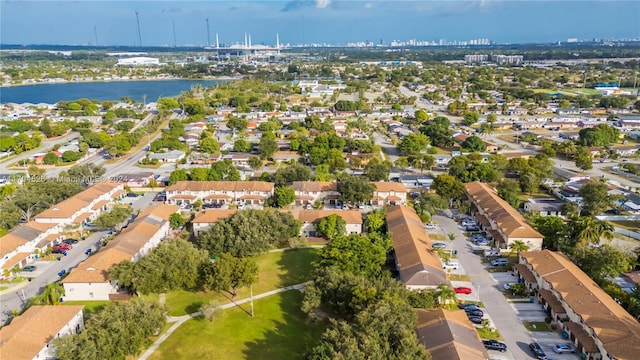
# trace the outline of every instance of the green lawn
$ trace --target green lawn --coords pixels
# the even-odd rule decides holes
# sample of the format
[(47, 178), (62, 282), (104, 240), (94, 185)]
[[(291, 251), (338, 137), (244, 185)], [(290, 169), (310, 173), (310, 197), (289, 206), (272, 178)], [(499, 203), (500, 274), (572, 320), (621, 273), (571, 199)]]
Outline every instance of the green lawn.
[(67, 301), (62, 304), (65, 305), (84, 305), (83, 311), (85, 314), (88, 313), (95, 313), (101, 310), (111, 303), (111, 301)]
[(527, 330), (532, 331), (543, 331), (548, 332), (552, 331), (547, 323), (543, 322), (523, 322), (523, 324)]
[(486, 328), (482, 327), (484, 328), (476, 328), (477, 331), (481, 339), (494, 340), (502, 340), (502, 338), (500, 334), (497, 329)]
[(470, 281), (470, 276), (466, 274), (449, 274), (449, 280), (452, 281)]
[[(261, 255), (255, 258), (259, 268), (259, 279), (253, 286), (253, 294), (258, 294), (279, 288), (305, 282), (312, 279), (313, 270), (312, 263), (318, 259), (318, 249), (312, 248), (299, 248), (269, 253)], [(198, 311), (201, 305), (214, 299), (223, 304), (231, 302), (231, 296), (225, 292), (201, 292), (173, 291), (166, 294), (166, 305), (170, 315), (179, 316)], [(237, 291), (236, 299), (249, 298), (249, 288), (242, 288)], [(152, 294), (144, 297), (158, 302), (158, 294)]]
[(309, 323), (306, 315), (300, 310), (302, 295), (299, 291), (292, 290), (255, 301), (255, 318), (249, 316), (250, 307), (248, 303), (234, 308), (225, 310), (220, 317), (211, 322), (202, 318), (196, 318), (183, 323), (154, 353), (149, 359), (223, 359), (227, 360), (238, 359), (300, 359), (315, 345), (324, 329), (324, 325)]

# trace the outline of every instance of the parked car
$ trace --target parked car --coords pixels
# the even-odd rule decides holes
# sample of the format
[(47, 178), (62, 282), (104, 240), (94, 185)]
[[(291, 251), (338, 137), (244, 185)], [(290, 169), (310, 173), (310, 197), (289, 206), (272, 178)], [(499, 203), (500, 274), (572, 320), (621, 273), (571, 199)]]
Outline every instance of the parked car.
[(483, 324), (483, 318), (481, 317), (473, 316), (469, 316), (468, 318), (473, 324), (477, 324), (479, 325)]
[(511, 282), (509, 283), (504, 284), (504, 286), (503, 286), (505, 290), (510, 290), (512, 286), (516, 284), (516, 283)]
[(59, 249), (65, 251), (71, 250), (72, 248), (72, 246), (67, 244), (62, 243), (58, 245), (55, 245), (51, 248), (54, 250)]
[(559, 354), (568, 353), (574, 353), (576, 352), (576, 348), (571, 344), (565, 343), (561, 343), (563, 344), (557, 344), (553, 346), (553, 350), (554, 352)]
[(491, 266), (505, 266), (509, 264), (509, 263), (508, 259), (504, 258), (499, 258), (491, 261)]
[(481, 229), (476, 225), (469, 225), (471, 226), (466, 226), (465, 225), (464, 230), (468, 232), (478, 231)]
[(486, 246), (490, 245), (490, 242), (486, 239), (482, 239), (480, 240), (476, 240), (475, 243), (478, 246)]
[(507, 348), (507, 344), (494, 340), (482, 340), (483, 342), (484, 347), (489, 350), (496, 350), (502, 352), (506, 352)]
[(472, 219), (465, 219), (463, 220), (462, 220), (461, 224), (463, 227), (472, 226), (476, 226), (478, 225), (476, 221)]
[(531, 350), (535, 357), (539, 360), (547, 360), (547, 356), (540, 346), (537, 342), (534, 342), (529, 344), (529, 346)]
[(436, 249), (441, 248), (446, 248), (447, 246), (447, 244), (440, 242), (436, 242), (432, 244), (432, 248)]
[(64, 270), (61, 270), (59, 273), (58, 271), (58, 276), (61, 277), (66, 274), (66, 270), (62, 269)]
[(62, 243), (70, 245), (77, 244), (79, 241), (77, 239), (67, 238), (62, 241)]
[(28, 272), (32, 272), (38, 269), (37, 268), (35, 265), (27, 265), (22, 268), (22, 271)]
[(484, 251), (484, 256), (487, 257), (499, 257), (501, 256), (501, 252), (497, 249), (490, 249)]
[(472, 240), (474, 241), (481, 240), (485, 240), (486, 238), (485, 236), (479, 233), (475, 234), (472, 235)]
[(484, 312), (482, 310), (476, 309), (465, 309), (465, 313), (468, 315), (466, 316), (482, 317), (484, 316)]
[(52, 250), (52, 254), (62, 254), (66, 256), (67, 254), (67, 250), (64, 250), (59, 248), (55, 248)]
[(342, 210), (349, 210), (349, 206), (347, 205), (343, 205), (342, 208)]
[(436, 229), (437, 227), (437, 225), (433, 223), (427, 223), (429, 224), (425, 224), (424, 227), (426, 229)]
[(125, 196), (133, 198), (139, 197), (139, 195), (133, 192), (130, 192)]
[(455, 293), (460, 294), (470, 294), (472, 293), (472, 289), (468, 287), (455, 287), (454, 289)]
[(443, 263), (443, 269), (454, 269), (454, 270), (458, 269), (459, 266), (458, 263), (453, 262), (449, 262), (447, 263)]
[(471, 310), (481, 310), (481, 308), (477, 305), (472, 303), (468, 303), (466, 304), (460, 304), (459, 303), (458, 308), (466, 310), (468, 309)]

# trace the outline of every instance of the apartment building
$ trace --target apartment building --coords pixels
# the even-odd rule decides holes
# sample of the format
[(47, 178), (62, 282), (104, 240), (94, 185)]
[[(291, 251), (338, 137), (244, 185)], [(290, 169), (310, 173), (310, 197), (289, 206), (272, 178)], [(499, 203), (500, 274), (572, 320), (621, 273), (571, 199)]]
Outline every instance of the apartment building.
[(396, 261), (396, 265), (401, 280), (407, 288), (416, 290), (423, 289), (434, 289), (441, 285), (449, 284), (446, 273), (442, 268), (442, 263), (433, 249), (430, 238), (423, 228), (422, 222), (414, 209), (403, 205), (387, 207), (387, 215), (386, 219), (388, 231), (391, 235)]
[(373, 206), (381, 207), (387, 205), (402, 205), (406, 204), (407, 196), (407, 189), (405, 185), (401, 183), (397, 182), (374, 182), (375, 188), (373, 196), (371, 202)]
[(340, 194), (337, 189), (337, 182), (315, 181), (295, 181), (291, 184), (296, 196), (295, 205), (300, 206), (312, 205), (317, 201), (321, 201), (324, 205), (333, 206), (342, 206), (342, 203), (339, 199)]

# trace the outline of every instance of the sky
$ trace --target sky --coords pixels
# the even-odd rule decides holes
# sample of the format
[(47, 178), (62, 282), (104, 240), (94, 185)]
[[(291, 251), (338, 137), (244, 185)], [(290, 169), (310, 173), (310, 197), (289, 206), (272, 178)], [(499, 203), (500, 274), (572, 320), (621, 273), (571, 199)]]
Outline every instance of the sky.
[(565, 41), (570, 38), (587, 39), (607, 39), (640, 38), (640, 0), (597, 0), (589, 1), (567, 0), (542, 1), (538, 0), (480, 0), (476, 1), (448, 0), (437, 1), (311, 0), (272, 1), (268, 0), (210, 1), (110, 1), (0, 0), (0, 43), (7, 44), (106, 45), (134, 46), (139, 44), (136, 22), (136, 10), (139, 16), (141, 44), (145, 46), (180, 46), (205, 46), (210, 41), (214, 45), (216, 32), (222, 45), (244, 42), (244, 33), (250, 33), (253, 44), (275, 45), (277, 32), (281, 43), (297, 44), (369, 41), (387, 44), (393, 40), (405, 41), (410, 39), (460, 41), (487, 38), (498, 43), (521, 43)]

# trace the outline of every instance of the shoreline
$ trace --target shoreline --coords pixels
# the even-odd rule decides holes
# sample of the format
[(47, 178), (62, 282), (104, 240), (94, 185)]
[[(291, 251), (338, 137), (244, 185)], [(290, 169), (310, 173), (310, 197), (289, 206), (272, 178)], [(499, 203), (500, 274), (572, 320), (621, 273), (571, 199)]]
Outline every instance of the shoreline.
[(174, 77), (164, 78), (159, 78), (155, 77), (151, 78), (135, 79), (131, 79), (89, 80), (67, 80), (47, 82), (22, 83), (18, 84), (0, 84), (0, 88), (6, 88), (27, 86), (48, 85), (68, 84), (79, 83), (100, 83), (123, 82), (129, 82), (166, 81), (174, 81), (178, 80), (193, 81), (224, 81), (239, 80), (243, 77), (223, 76), (217, 77), (191, 78)]

